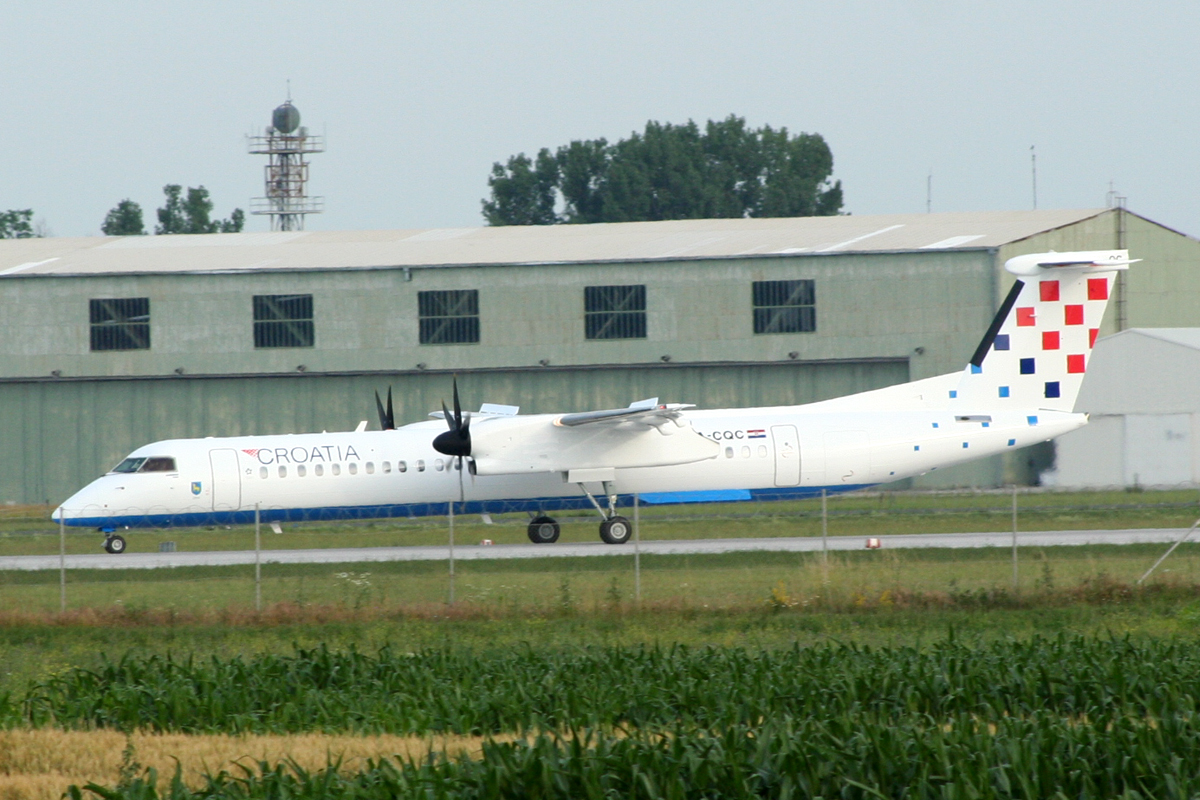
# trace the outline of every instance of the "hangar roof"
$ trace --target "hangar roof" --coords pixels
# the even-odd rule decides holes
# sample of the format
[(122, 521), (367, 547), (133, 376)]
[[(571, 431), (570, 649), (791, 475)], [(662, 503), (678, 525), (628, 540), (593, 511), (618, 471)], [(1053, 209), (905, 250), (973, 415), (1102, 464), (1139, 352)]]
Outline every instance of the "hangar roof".
[(578, 225), (442, 228), (414, 230), (275, 232), (191, 235), (0, 240), (0, 276), (217, 272), (357, 268), (420, 267), (690, 260), (694, 259), (927, 250), (975, 250), (999, 246), (1103, 214), (1108, 209), (1089, 209), (750, 219), (711, 219)]
[(1200, 350), (1200, 328), (1133, 328), (1114, 334), (1112, 338), (1118, 336), (1143, 336), (1164, 341), (1191, 349)]

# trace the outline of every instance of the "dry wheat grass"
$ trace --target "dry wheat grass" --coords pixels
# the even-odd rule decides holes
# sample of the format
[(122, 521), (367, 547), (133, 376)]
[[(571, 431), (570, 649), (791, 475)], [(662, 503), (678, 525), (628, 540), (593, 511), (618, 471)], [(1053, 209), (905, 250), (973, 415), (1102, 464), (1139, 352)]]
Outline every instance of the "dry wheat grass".
[(334, 759), (353, 769), (369, 758), (394, 757), (422, 759), (430, 750), (456, 755), (480, 753), (482, 738), (462, 736), (444, 737), (363, 736), (308, 734), (285, 736), (244, 736), (161, 734), (133, 734), (131, 738), (114, 730), (89, 732), (40, 729), (0, 731), (0, 800), (58, 800), (69, 785), (92, 782), (111, 786), (119, 780), (128, 744), (133, 741), (132, 761), (144, 768), (154, 767), (164, 779), (173, 774), (178, 758), (184, 779), (192, 787), (201, 786), (204, 772), (235, 771), (237, 763), (252, 767), (262, 760), (273, 764), (289, 758), (308, 770), (321, 769)]

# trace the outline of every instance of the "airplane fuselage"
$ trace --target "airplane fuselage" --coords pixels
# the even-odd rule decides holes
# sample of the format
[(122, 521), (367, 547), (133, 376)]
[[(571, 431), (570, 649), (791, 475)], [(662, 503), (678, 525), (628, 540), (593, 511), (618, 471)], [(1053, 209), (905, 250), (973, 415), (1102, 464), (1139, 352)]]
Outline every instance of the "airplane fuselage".
[[(246, 523), (252, 520), (257, 505), (263, 521), (420, 516), (446, 513), (452, 500), (458, 513), (552, 510), (587, 507), (590, 501), (563, 471), (479, 476), (432, 448), (433, 435), (445, 428), (440, 420), (410, 424), (395, 430), (171, 440), (146, 445), (130, 454), (130, 459), (171, 459), (160, 472), (109, 472), (74, 495), (54, 513), (69, 525), (105, 528)], [(798, 406), (683, 412), (694, 431), (720, 445), (715, 457), (687, 464), (614, 470), (608, 489), (621, 496), (640, 494), (649, 502), (721, 501), (812, 496), (822, 491), (843, 492), (901, 479), (1052, 438), (1086, 423), (1085, 415), (1062, 412), (1011, 412), (966, 418), (936, 410), (825, 412)], [(599, 482), (590, 489), (603, 495)]]

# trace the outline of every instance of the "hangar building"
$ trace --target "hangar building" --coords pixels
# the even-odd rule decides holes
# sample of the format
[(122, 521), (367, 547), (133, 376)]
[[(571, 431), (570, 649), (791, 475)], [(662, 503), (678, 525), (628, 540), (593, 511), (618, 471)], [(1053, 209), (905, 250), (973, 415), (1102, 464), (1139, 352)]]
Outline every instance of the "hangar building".
[[(0, 241), (0, 502), (57, 502), (145, 442), (166, 438), (347, 429), (375, 416), (373, 391), (396, 388), (398, 421), (415, 421), (439, 405), (456, 373), (469, 407), (484, 401), (521, 406), (527, 412), (606, 408), (648, 397), (713, 407), (802, 403), (958, 370), (967, 362), (1011, 282), (1003, 261), (1025, 252), (1128, 248), (1142, 261), (1120, 283), (1102, 330), (1109, 333), (1131, 327), (1200, 325), (1200, 242), (1123, 209), (763, 219), (726, 219), (564, 226), (32, 239)], [(937, 474), (938, 485), (991, 485), (1032, 479), (1043, 466), (1035, 449)]]
[(1092, 415), (1087, 426), (1057, 439), (1056, 469), (1049, 477), (1056, 485), (1081, 488), (1200, 485), (1200, 328), (1135, 328), (1098, 340), (1078, 402)]

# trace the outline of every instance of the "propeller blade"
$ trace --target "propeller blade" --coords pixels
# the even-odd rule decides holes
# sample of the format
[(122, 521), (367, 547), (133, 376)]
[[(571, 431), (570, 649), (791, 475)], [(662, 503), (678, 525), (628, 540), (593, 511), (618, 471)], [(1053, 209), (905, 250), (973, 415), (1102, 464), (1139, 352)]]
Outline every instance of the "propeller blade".
[(469, 414), (465, 419), (462, 413), (460, 400), (455, 379), (453, 392), (454, 414), (450, 414), (443, 400), (442, 405), (443, 414), (448, 426), (448, 430), (437, 436), (432, 443), (435, 450), (446, 455), (454, 457), (465, 457), (471, 454), (471, 442), (469, 428)]
[(459, 394), (457, 387), (457, 382), (456, 377), (453, 380), (453, 399), (455, 428), (462, 428), (462, 415)]
[(392, 392), (392, 388), (389, 386), (386, 409), (381, 400), (378, 391), (375, 391), (375, 397), (381, 430), (391, 430), (395, 429)]

